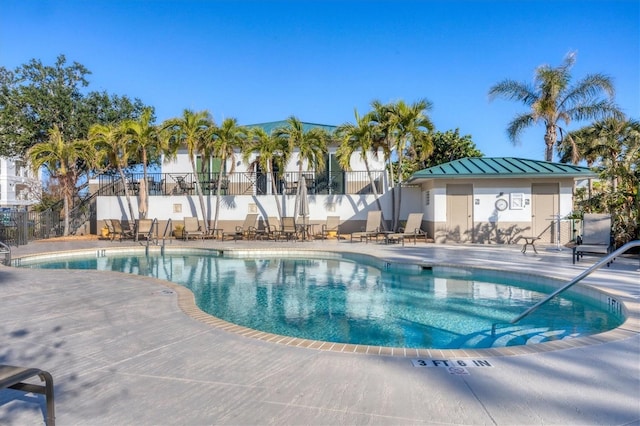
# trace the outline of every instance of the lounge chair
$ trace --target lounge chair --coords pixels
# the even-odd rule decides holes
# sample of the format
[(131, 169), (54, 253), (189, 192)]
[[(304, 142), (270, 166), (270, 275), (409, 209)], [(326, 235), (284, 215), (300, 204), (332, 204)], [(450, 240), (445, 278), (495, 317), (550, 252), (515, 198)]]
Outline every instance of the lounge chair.
[(295, 217), (282, 217), (282, 226), (277, 238), (280, 239), (285, 239), (288, 241), (293, 239), (294, 241), (298, 239), (298, 231), (299, 229), (295, 222)]
[(410, 213), (407, 220), (405, 227), (400, 229), (399, 232), (387, 235), (387, 241), (401, 241), (403, 246), (406, 238), (413, 238), (414, 242), (414, 245), (417, 244), (417, 237), (424, 237), (426, 243), (426, 232), (422, 231), (421, 227), (422, 223), (423, 213)]
[(328, 216), (325, 223), (323, 224), (321, 229), (320, 238), (326, 239), (330, 236), (334, 235), (339, 241), (340, 235), (339, 229), (340, 225), (340, 216)]
[(364, 239), (366, 243), (371, 238), (376, 237), (380, 231), (381, 220), (382, 216), (382, 212), (379, 210), (374, 210), (368, 212), (366, 225), (364, 230), (357, 232), (351, 233), (350, 237), (350, 241), (353, 242), (354, 238), (359, 238), (361, 242)]
[(157, 240), (157, 235), (154, 235), (154, 220), (150, 219), (140, 219), (136, 221), (135, 241), (139, 241), (141, 238), (147, 241)]
[(223, 241), (226, 236), (231, 236), (234, 240), (243, 239), (255, 239), (256, 235), (256, 225), (258, 214), (252, 213), (246, 214), (246, 216), (242, 226), (236, 226), (234, 231), (230, 233), (223, 233)]
[(611, 227), (611, 216), (608, 214), (593, 214), (585, 213), (582, 221), (583, 230), (582, 234), (577, 241), (577, 245), (573, 247), (573, 264), (586, 254), (605, 255), (612, 251), (613, 245)]
[[(0, 389), (8, 388), (29, 393), (37, 393), (45, 395), (47, 415), (46, 413), (46, 424), (49, 426), (55, 426), (54, 396), (54, 389), (52, 375), (46, 371), (35, 368), (27, 368), (8, 365), (0, 365)], [(45, 382), (45, 386), (23, 382), (35, 376), (39, 376), (40, 380)]]
[(183, 236), (184, 240), (193, 239), (200, 238), (198, 239), (203, 239), (205, 233), (203, 229), (201, 228), (200, 223), (197, 217), (185, 217), (184, 220)]
[(123, 226), (122, 222), (118, 219), (112, 219), (110, 220), (113, 231), (111, 235), (111, 242), (117, 237), (121, 241), (124, 239), (134, 239), (134, 232), (130, 229)]

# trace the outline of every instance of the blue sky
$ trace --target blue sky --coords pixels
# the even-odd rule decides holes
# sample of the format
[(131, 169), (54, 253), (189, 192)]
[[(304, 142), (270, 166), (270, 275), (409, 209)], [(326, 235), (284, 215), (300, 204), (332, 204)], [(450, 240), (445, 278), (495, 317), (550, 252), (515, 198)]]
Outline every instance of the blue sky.
[[(283, 120), (292, 115), (309, 122), (336, 125), (353, 120), (355, 107), (361, 114), (370, 110), (371, 100), (412, 102), (424, 98), (434, 105), (429, 113), (438, 131), (460, 128), (461, 134), (468, 134), (486, 156), (509, 156), (544, 159), (543, 125), (534, 126), (524, 133), (520, 146), (512, 146), (505, 129), (512, 118), (526, 109), (512, 101), (488, 100), (489, 87), (506, 78), (531, 83), (535, 68), (541, 64), (559, 65), (568, 52), (577, 51), (577, 62), (573, 69), (574, 82), (593, 72), (612, 76), (617, 91), (616, 102), (630, 118), (640, 119), (640, 4), (637, 0), (583, 1), (402, 1), (317, 1), (91, 0), (3, 0), (0, 15), (0, 65), (12, 69), (35, 58), (51, 65), (59, 54), (65, 54), (69, 62), (77, 61), (92, 71), (89, 89), (136, 97), (155, 107), (158, 121), (181, 115), (183, 109), (209, 110), (217, 122), (233, 116), (242, 124)], [(588, 123), (573, 123), (571, 130)]]

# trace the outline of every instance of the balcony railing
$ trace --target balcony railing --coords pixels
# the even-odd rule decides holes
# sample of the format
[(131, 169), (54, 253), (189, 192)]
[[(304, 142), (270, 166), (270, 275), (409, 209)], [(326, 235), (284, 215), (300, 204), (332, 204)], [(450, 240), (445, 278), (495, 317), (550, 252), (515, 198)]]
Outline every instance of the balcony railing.
[[(201, 189), (204, 195), (216, 195), (219, 186), (221, 195), (273, 195), (274, 193), (270, 175), (252, 172), (236, 172), (231, 174), (212, 173), (208, 174), (178, 173), (148, 173), (146, 185), (148, 194), (152, 196), (157, 195), (196, 195), (196, 179), (200, 184)], [(302, 175), (304, 175), (308, 194), (372, 194), (373, 192), (368, 174), (363, 171), (356, 171), (327, 173), (301, 172), (287, 172), (275, 178), (275, 194), (295, 195)], [(127, 174), (123, 183), (119, 175), (102, 175), (98, 177), (98, 188), (92, 189), (102, 196), (113, 195), (125, 195), (125, 186), (133, 196), (138, 194), (144, 177), (142, 173)], [(373, 171), (372, 175), (377, 193), (383, 194), (384, 171)]]

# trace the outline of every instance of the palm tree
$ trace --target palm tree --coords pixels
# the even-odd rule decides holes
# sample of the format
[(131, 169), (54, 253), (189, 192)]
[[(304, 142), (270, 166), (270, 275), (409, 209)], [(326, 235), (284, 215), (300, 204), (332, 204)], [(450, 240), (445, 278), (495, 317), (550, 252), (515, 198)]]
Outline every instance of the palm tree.
[[(374, 111), (373, 118), (383, 136), (382, 140), (386, 142), (388, 158), (392, 157), (390, 154), (395, 150), (397, 155), (398, 170), (396, 183), (393, 182), (393, 167), (390, 167), (391, 178), (394, 189), (392, 195), (393, 229), (397, 228), (402, 199), (401, 189), (403, 180), (403, 175), (401, 171), (403, 167), (405, 153), (411, 144), (420, 145), (422, 150), (431, 151), (432, 147), (430, 133), (434, 127), (426, 112), (431, 109), (432, 105), (429, 101), (422, 99), (409, 105), (401, 100), (394, 104), (383, 105), (376, 101), (372, 104)], [(395, 194), (397, 192), (397, 205)]]
[[(198, 176), (196, 165), (196, 157), (200, 151), (202, 146), (206, 145), (206, 141), (210, 136), (211, 129), (214, 125), (213, 119), (208, 111), (194, 112), (188, 109), (184, 109), (182, 117), (169, 119), (162, 124), (162, 131), (166, 134), (169, 145), (174, 144), (186, 147), (191, 165), (193, 176)], [(198, 196), (205, 226), (205, 232), (208, 232), (209, 228), (203, 195), (200, 183), (197, 178), (194, 180), (196, 192)]]
[(638, 237), (639, 227), (640, 208), (638, 192), (640, 188), (639, 180), (640, 174), (640, 123), (636, 120), (607, 118), (570, 134), (574, 141), (579, 154), (578, 159), (587, 161), (590, 166), (598, 167), (603, 182), (609, 181), (609, 185), (602, 185), (593, 197), (589, 186), (589, 196), (582, 206), (585, 211), (605, 211), (612, 214), (614, 233), (617, 244), (622, 244)]
[(272, 193), (274, 196), (278, 213), (278, 218), (282, 218), (282, 212), (280, 200), (278, 198), (278, 191), (276, 185), (277, 177), (275, 174), (273, 165), (276, 164), (279, 170), (284, 170), (285, 165), (288, 163), (290, 156), (289, 144), (287, 140), (267, 133), (264, 129), (257, 127), (252, 129), (250, 141), (243, 150), (243, 161), (248, 162), (249, 158), (253, 152), (257, 152), (257, 161), (261, 168), (265, 170), (271, 181)]
[[(360, 156), (364, 164), (378, 208), (382, 212), (382, 207), (377, 190), (376, 182), (371, 173), (369, 163), (369, 154), (371, 153), (377, 157), (379, 151), (375, 148), (377, 137), (375, 127), (372, 123), (371, 115), (360, 116), (357, 110), (354, 110), (355, 120), (355, 124), (350, 123), (346, 123), (338, 127), (335, 132), (336, 135), (341, 142), (336, 154), (338, 158), (339, 163), (344, 170), (351, 170), (351, 158), (353, 154), (359, 152)], [(385, 226), (385, 221), (383, 216), (382, 221), (383, 226)]]
[(235, 169), (235, 155), (234, 148), (243, 146), (247, 138), (248, 130), (244, 127), (238, 126), (236, 118), (226, 118), (220, 127), (214, 126), (211, 132), (212, 138), (204, 142), (203, 151), (206, 154), (210, 153), (213, 157), (219, 158), (221, 162), (221, 169), (218, 175), (216, 193), (216, 210), (214, 220), (214, 229), (217, 229), (222, 183), (222, 168), (230, 158), (231, 162), (231, 170), (227, 173), (232, 174)]
[[(160, 155), (162, 149), (163, 143), (160, 137), (158, 128), (152, 124), (152, 109), (146, 108), (137, 120), (127, 120), (122, 124), (125, 131), (129, 136), (129, 143), (132, 144), (133, 150), (137, 152), (143, 167), (143, 178), (145, 183), (148, 182), (147, 175), (147, 167), (150, 159), (155, 161)], [(141, 186), (146, 192), (144, 199), (148, 200), (148, 186)], [(147, 210), (145, 208), (140, 216), (144, 219)]]
[(396, 186), (398, 194), (397, 208), (394, 215), (393, 230), (397, 229), (399, 218), (399, 213), (401, 209), (403, 175), (402, 171), (404, 164), (404, 155), (411, 144), (422, 147), (422, 150), (430, 154), (433, 149), (433, 145), (430, 134), (433, 130), (434, 126), (430, 119), (425, 113), (432, 108), (432, 104), (428, 101), (423, 99), (408, 105), (402, 100), (397, 102), (392, 108), (392, 127), (396, 136), (397, 143), (396, 147), (398, 158), (398, 169)]
[(375, 126), (375, 131), (376, 137), (375, 144), (372, 148), (376, 151), (380, 148), (382, 148), (388, 165), (389, 179), (389, 183), (391, 187), (395, 187), (395, 176), (392, 164), (391, 152), (395, 144), (395, 140), (393, 130), (391, 127), (391, 104), (383, 104), (378, 100), (374, 100), (371, 105), (372, 111), (366, 114), (370, 116), (372, 122)]
[[(571, 70), (576, 60), (576, 55), (572, 52), (565, 57), (563, 64), (555, 68), (545, 64), (536, 69), (533, 85), (506, 79), (490, 88), (489, 92), (490, 100), (499, 97), (519, 101), (531, 109), (527, 112), (517, 115), (508, 126), (507, 133), (510, 140), (515, 144), (519, 143), (519, 137), (527, 127), (542, 122), (545, 127), (544, 141), (545, 145), (545, 161), (553, 161), (553, 147), (558, 142), (562, 143), (567, 130), (560, 126), (561, 122), (568, 126), (572, 120), (584, 120), (605, 118), (611, 116), (622, 118), (619, 109), (612, 103), (615, 91), (611, 79), (604, 74), (591, 74), (571, 86)], [(600, 98), (604, 94), (608, 99)], [(557, 140), (560, 133), (560, 141)]]
[(126, 129), (121, 125), (107, 125), (95, 124), (89, 130), (89, 141), (93, 144), (99, 155), (105, 158), (108, 167), (115, 167), (123, 184), (128, 207), (131, 219), (135, 218), (128, 186), (126, 183), (126, 178), (123, 170), (129, 165), (130, 154), (130, 147), (128, 144), (128, 137), (126, 134)]
[[(298, 176), (301, 177), (305, 162), (308, 170), (315, 166), (316, 173), (324, 170), (325, 166), (325, 162), (324, 155), (327, 151), (327, 135), (325, 131), (319, 128), (314, 128), (305, 132), (302, 122), (294, 116), (287, 118), (287, 125), (275, 130), (273, 135), (278, 138), (282, 138), (287, 140), (289, 145), (289, 152), (293, 152), (297, 147), (298, 153)], [(294, 217), (298, 216), (297, 215), (299, 200), (299, 190), (296, 194), (294, 210)]]
[(92, 168), (96, 163), (96, 151), (88, 141), (84, 140), (65, 141), (59, 128), (55, 125), (48, 131), (49, 136), (46, 142), (38, 143), (28, 150), (27, 157), (35, 174), (44, 166), (51, 178), (58, 181), (62, 190), (64, 207), (64, 228), (63, 235), (68, 237), (70, 230), (69, 213), (76, 186), (79, 178), (84, 171), (78, 166), (82, 163)]
[(620, 120), (613, 118), (607, 118), (570, 134), (575, 141), (574, 145), (579, 154), (576, 160), (586, 160), (590, 166), (600, 159), (602, 169), (603, 168), (611, 180), (612, 190), (616, 192), (618, 185), (622, 180), (636, 169), (638, 160), (640, 156), (638, 142), (640, 136), (639, 123), (634, 120)]

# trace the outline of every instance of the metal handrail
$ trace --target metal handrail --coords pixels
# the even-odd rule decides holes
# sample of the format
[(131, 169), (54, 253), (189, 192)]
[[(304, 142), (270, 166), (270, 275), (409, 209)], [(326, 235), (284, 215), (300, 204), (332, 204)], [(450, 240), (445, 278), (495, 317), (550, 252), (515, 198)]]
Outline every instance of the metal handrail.
[(172, 220), (170, 217), (167, 222), (162, 236), (164, 242), (167, 236), (167, 231), (169, 231), (169, 236), (172, 230)]
[(161, 254), (164, 255), (165, 251), (165, 246), (167, 234), (168, 230), (170, 234), (172, 230), (172, 220), (173, 219), (169, 218), (166, 225), (164, 230), (163, 233), (162, 239)]
[(2, 261), (0, 258), (0, 264), (4, 264), (6, 266), (11, 266), (11, 250), (10, 246), (6, 245), (4, 242), (0, 241), (0, 255), (4, 255), (4, 259)]
[[(155, 245), (158, 245), (159, 239), (158, 237), (159, 223), (157, 218), (154, 218), (152, 222), (150, 234), (148, 238), (148, 240), (149, 240), (153, 239)], [(147, 245), (149, 245), (149, 241), (147, 243)], [(156, 236), (155, 237), (155, 238), (152, 237)]]
[(534, 305), (515, 318), (510, 321), (511, 325), (521, 320), (556, 296), (574, 285), (604, 265), (609, 263), (618, 256), (635, 247), (640, 247), (640, 240), (636, 240), (628, 243), (609, 254), (573, 279), (569, 283), (552, 293), (543, 300)]

